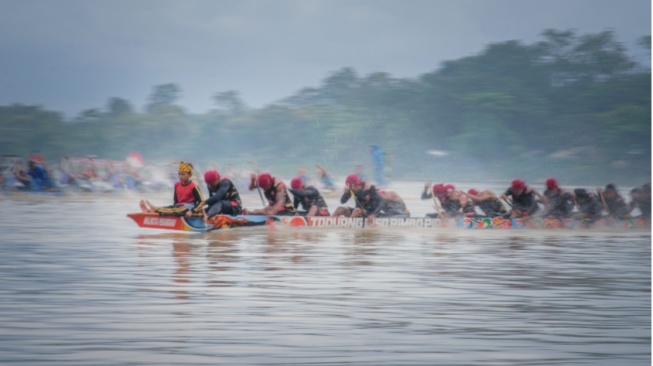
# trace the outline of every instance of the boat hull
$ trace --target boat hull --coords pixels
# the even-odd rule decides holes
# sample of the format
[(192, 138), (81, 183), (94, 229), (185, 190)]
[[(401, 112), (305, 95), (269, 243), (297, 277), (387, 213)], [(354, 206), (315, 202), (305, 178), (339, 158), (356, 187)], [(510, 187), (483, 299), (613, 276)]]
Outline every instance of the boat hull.
[(476, 229), (571, 229), (604, 228), (625, 229), (650, 228), (650, 223), (639, 219), (631, 219), (615, 221), (605, 220), (593, 222), (571, 219), (549, 219), (535, 218), (527, 220), (523, 219), (489, 218), (458, 218), (441, 220), (437, 218), (377, 218), (371, 221), (361, 218), (327, 217), (280, 216), (248, 215), (231, 216), (227, 215), (218, 215), (211, 217), (208, 223), (204, 222), (201, 217), (190, 217), (161, 216), (153, 213), (131, 213), (127, 215), (141, 227), (170, 230), (199, 232), (212, 231), (232, 228), (271, 225), (276, 225), (296, 227), (341, 228), (345, 229), (370, 227), (391, 228), (453, 228)]
[(260, 215), (240, 215), (235, 217), (226, 215), (218, 215), (211, 218), (206, 224), (201, 217), (191, 217), (191, 218), (171, 216), (161, 216), (155, 213), (130, 213), (127, 216), (134, 220), (138, 226), (148, 228), (182, 231), (201, 232), (217, 230), (238, 227), (258, 226), (265, 225), (268, 217)]

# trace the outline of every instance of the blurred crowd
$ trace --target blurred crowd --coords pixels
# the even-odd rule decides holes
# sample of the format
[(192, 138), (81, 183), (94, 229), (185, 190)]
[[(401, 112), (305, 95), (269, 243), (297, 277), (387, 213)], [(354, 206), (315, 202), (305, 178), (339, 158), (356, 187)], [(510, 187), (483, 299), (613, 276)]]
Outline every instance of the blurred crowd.
[(165, 167), (150, 165), (144, 165), (139, 155), (134, 155), (123, 161), (99, 159), (95, 156), (88, 156), (81, 158), (63, 157), (54, 163), (48, 163), (42, 155), (34, 154), (26, 158), (15, 156), (2, 156), (0, 162), (0, 186), (3, 191), (42, 192), (58, 192), (71, 191), (105, 193), (110, 192), (131, 190), (138, 191), (155, 191), (171, 189), (177, 175), (166, 173)]
[[(103, 193), (136, 192), (169, 192), (179, 179), (177, 175), (177, 161), (167, 162), (145, 162), (139, 152), (132, 152), (123, 160), (103, 159), (93, 155), (82, 157), (65, 156), (57, 160), (46, 159), (40, 153), (24, 157), (9, 155), (0, 156), (0, 191), (9, 192), (35, 192), (50, 193), (66, 192), (70, 193), (81, 192)], [(249, 183), (249, 172), (265, 169), (250, 161), (242, 167), (237, 167), (232, 164), (227, 164), (223, 167), (225, 174), (239, 187), (245, 189)], [(199, 183), (203, 183), (202, 175), (192, 177)], [(209, 163), (207, 168), (217, 168), (217, 163)]]

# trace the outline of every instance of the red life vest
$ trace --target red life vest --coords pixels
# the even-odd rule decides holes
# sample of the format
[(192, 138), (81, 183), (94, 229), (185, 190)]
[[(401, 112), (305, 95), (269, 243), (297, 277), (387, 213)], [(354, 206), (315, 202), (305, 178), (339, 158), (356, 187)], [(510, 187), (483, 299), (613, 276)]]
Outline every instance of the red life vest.
[(180, 182), (176, 182), (174, 187), (175, 191), (175, 196), (176, 200), (175, 204), (194, 203), (196, 200), (194, 193), (193, 193), (196, 187), (195, 182), (191, 181), (186, 185), (184, 185)]

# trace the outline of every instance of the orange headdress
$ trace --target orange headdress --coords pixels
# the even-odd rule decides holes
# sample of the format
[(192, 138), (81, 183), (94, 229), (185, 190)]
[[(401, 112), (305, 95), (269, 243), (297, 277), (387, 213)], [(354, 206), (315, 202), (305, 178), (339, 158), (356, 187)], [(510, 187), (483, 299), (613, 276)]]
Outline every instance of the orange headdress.
[(179, 163), (179, 168), (178, 166), (179, 171), (182, 171), (188, 173), (192, 173), (193, 168), (193, 164), (181, 161)]

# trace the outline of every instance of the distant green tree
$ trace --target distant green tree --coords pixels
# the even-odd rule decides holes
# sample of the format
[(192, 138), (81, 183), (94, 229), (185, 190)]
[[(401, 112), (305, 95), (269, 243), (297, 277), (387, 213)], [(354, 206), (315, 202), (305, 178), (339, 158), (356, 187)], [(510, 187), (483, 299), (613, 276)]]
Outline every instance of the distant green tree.
[(333, 73), (323, 81), (323, 85), (320, 89), (320, 93), (325, 100), (334, 103), (338, 103), (347, 104), (347, 98), (350, 94), (358, 85), (358, 77), (354, 69), (347, 67)]
[(108, 100), (107, 105), (107, 110), (109, 115), (113, 117), (119, 117), (127, 115), (134, 113), (133, 108), (129, 101), (124, 99), (115, 97)]
[(97, 121), (101, 118), (102, 114), (100, 110), (96, 108), (90, 108), (92, 109), (87, 109), (83, 111), (75, 118), (75, 122), (84, 123), (96, 122)]
[(232, 114), (237, 115), (241, 114), (245, 111), (246, 107), (245, 103), (242, 100), (238, 91), (230, 90), (228, 91), (220, 92), (215, 94), (213, 98), (215, 104), (222, 108), (227, 110)]
[(161, 107), (166, 106), (173, 105), (180, 97), (181, 90), (179, 86), (173, 83), (164, 84), (155, 86), (152, 92), (149, 97), (149, 102), (146, 108), (147, 112), (152, 112), (157, 109)]

